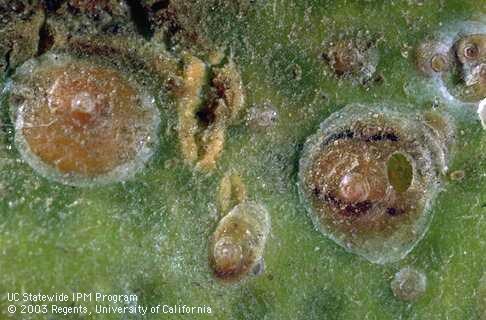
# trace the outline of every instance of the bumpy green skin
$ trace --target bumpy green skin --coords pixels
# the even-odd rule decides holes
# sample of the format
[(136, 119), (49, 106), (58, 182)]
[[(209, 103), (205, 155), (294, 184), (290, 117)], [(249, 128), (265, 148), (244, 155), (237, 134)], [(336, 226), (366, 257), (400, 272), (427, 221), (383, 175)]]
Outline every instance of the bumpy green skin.
[[(248, 105), (269, 102), (279, 111), (278, 124), (266, 133), (254, 132), (242, 122), (230, 129), (218, 170), (209, 176), (185, 166), (178, 151), (173, 113), (166, 111), (160, 135), (161, 147), (146, 169), (131, 181), (100, 188), (74, 188), (53, 183), (38, 176), (26, 164), (19, 162), (6, 105), (2, 105), (2, 123), (0, 156), (0, 311), (5, 319), (43, 319), (36, 315), (8, 315), (5, 293), (13, 291), (52, 293), (73, 292), (137, 293), (143, 306), (166, 304), (209, 305), (214, 314), (194, 316), (203, 319), (480, 319), (478, 286), (485, 269), (486, 233), (486, 137), (472, 109), (463, 109), (454, 113), (458, 130), (455, 155), (449, 170), (465, 170), (465, 179), (448, 183), (434, 205), (435, 215), (427, 235), (405, 259), (395, 264), (380, 266), (348, 253), (314, 229), (299, 199), (296, 186), (298, 163), (302, 143), (329, 114), (352, 102), (370, 103), (391, 100), (426, 110), (433, 102), (409, 90), (422, 80), (413, 63), (413, 48), (441, 25), (486, 13), (481, 1), (472, 0), (442, 1), (346, 2), (301, 0), (240, 1), (238, 5), (203, 0), (191, 2), (194, 10), (185, 13), (186, 24), (194, 18), (193, 26), (213, 42), (226, 45), (240, 67), (248, 96)], [(223, 285), (214, 279), (207, 261), (208, 241), (217, 223), (216, 192), (220, 178), (229, 169), (238, 169), (247, 185), (249, 197), (266, 205), (272, 218), (272, 231), (265, 250), (265, 273), (237, 285)], [(335, 78), (320, 57), (322, 43), (342, 31), (369, 30), (377, 39), (381, 58), (377, 70), (384, 80), (361, 87)], [(389, 287), (394, 274), (405, 265), (420, 269), (427, 275), (428, 291), (412, 305), (395, 299)], [(118, 315), (92, 316), (69, 319), (121, 319)], [(303, 71), (300, 79), (294, 79), (295, 64)], [(144, 319), (165, 319), (167, 315), (148, 315)], [(178, 314), (169, 319), (193, 318)], [(67, 319), (63, 316), (53, 316), (49, 319)], [(142, 319), (136, 315), (126, 319)]]

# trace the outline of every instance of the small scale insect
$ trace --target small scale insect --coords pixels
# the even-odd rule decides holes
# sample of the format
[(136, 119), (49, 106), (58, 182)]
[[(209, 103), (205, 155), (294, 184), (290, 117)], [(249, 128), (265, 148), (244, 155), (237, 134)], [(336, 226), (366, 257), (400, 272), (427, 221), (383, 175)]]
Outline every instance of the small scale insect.
[(215, 276), (219, 279), (225, 282), (235, 282), (240, 280), (251, 274), (259, 274), (262, 272), (264, 248), (270, 231), (270, 217), (268, 211), (261, 205), (257, 203), (249, 201), (244, 201), (233, 208), (226, 216), (221, 219), (216, 228), (211, 239), (209, 249), (209, 262)]
[(254, 131), (264, 131), (268, 130), (272, 128), (277, 124), (278, 120), (278, 110), (269, 103), (265, 103), (262, 105), (255, 106), (249, 109), (246, 118), (246, 124)]
[(364, 83), (372, 78), (376, 70), (379, 58), (379, 54), (373, 43), (365, 39), (362, 39), (358, 37), (349, 37), (337, 40), (329, 44), (322, 56), (329, 65), (331, 69), (337, 76), (351, 79), (360, 83)]
[(458, 23), (438, 31), (432, 38), (424, 41), (416, 50), (416, 61), (418, 69), (425, 75), (432, 79), (438, 92), (448, 101), (454, 101), (464, 104), (475, 104), (486, 98), (486, 24), (479, 22), (466, 21), (466, 22)]
[(450, 69), (452, 64), (453, 57), (451, 56), (450, 47), (443, 43), (438, 40), (427, 40), (422, 43), (416, 50), (416, 64), (418, 69), (425, 75), (430, 76), (434, 76), (446, 71)]
[(462, 100), (470, 102), (477, 102), (486, 98), (486, 32), (479, 34), (470, 34), (463, 36), (457, 40), (452, 49), (459, 62), (457, 72), (462, 79), (464, 88), (458, 92)]
[(391, 288), (394, 296), (403, 301), (409, 302), (417, 300), (421, 296), (425, 293), (427, 285), (427, 280), (425, 274), (419, 271), (409, 267), (407, 267), (402, 269), (396, 273), (394, 278), (391, 283)]

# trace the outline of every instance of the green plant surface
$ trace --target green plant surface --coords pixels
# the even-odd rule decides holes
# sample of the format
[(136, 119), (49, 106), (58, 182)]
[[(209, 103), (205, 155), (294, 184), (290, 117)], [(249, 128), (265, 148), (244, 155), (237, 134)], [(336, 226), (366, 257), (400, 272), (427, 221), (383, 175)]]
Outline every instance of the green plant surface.
[[(336, 1), (287, 0), (251, 1), (240, 0), (238, 8), (215, 1), (194, 1), (193, 6), (202, 19), (187, 20), (213, 43), (230, 51), (241, 72), (247, 98), (246, 107), (268, 103), (278, 111), (277, 125), (265, 131), (252, 130), (242, 119), (228, 130), (225, 147), (216, 170), (210, 174), (199, 172), (183, 163), (178, 147), (174, 112), (159, 104), (163, 114), (159, 148), (147, 167), (132, 180), (99, 187), (80, 188), (61, 185), (38, 176), (20, 157), (13, 142), (13, 128), (8, 116), (6, 100), (2, 105), (2, 128), (0, 149), (0, 310), (2, 319), (40, 319), (39, 315), (8, 315), (5, 293), (10, 292), (54, 293), (91, 292), (137, 294), (142, 306), (167, 305), (211, 306), (212, 313), (196, 315), (70, 315), (69, 319), (439, 319), (480, 319), (481, 298), (480, 281), (485, 272), (486, 232), (486, 135), (472, 108), (450, 109), (457, 128), (449, 171), (464, 170), (465, 178), (458, 181), (447, 179), (433, 207), (434, 217), (426, 236), (406, 258), (396, 263), (376, 265), (344, 250), (315, 229), (299, 198), (297, 187), (298, 162), (303, 143), (330, 114), (351, 103), (392, 103), (416, 110), (430, 110), (435, 96), (419, 86), (424, 81), (414, 64), (414, 50), (419, 43), (442, 26), (486, 14), (484, 3), (476, 0), (446, 1)], [(217, 211), (217, 192), (220, 180), (229, 169), (239, 172), (247, 188), (248, 197), (265, 205), (271, 215), (272, 227), (264, 252), (265, 270), (263, 274), (235, 284), (224, 284), (215, 279), (208, 264), (208, 243), (220, 217)], [(376, 41), (380, 59), (376, 70), (383, 80), (361, 85), (334, 76), (321, 57), (324, 43), (343, 33), (355, 34), (363, 31)], [(393, 295), (389, 285), (395, 273), (404, 266), (413, 266), (427, 275), (427, 291), (414, 303), (399, 301)], [(50, 315), (45, 319), (67, 319), (62, 315)], [(92, 309), (96, 302), (84, 302)]]

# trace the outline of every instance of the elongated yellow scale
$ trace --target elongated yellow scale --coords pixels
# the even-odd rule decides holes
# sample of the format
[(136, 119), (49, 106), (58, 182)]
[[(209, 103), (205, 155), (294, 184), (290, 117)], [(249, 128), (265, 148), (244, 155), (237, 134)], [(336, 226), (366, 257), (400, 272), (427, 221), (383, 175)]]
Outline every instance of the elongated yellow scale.
[(233, 120), (239, 113), (245, 105), (245, 94), (241, 77), (233, 60), (230, 60), (224, 67), (215, 70), (215, 76), (212, 80), (212, 84), (216, 89), (218, 93), (224, 100), (229, 112), (228, 111), (229, 120)]
[(182, 155), (187, 162), (194, 163), (198, 158), (198, 147), (196, 141), (196, 134), (198, 130), (198, 126), (196, 114), (201, 103), (201, 91), (206, 78), (206, 64), (196, 57), (188, 54), (183, 76), (183, 84), (180, 90), (177, 104), (178, 122), (178, 133), (180, 141)]
[(237, 203), (241, 203), (246, 200), (247, 196), (247, 194), (246, 187), (241, 178), (238, 174), (234, 174), (232, 175), (231, 176), (231, 181), (233, 188), (233, 195)]
[(218, 192), (218, 207), (221, 215), (223, 216), (227, 214), (228, 210), (236, 205), (241, 203), (246, 200), (246, 187), (241, 178), (238, 174), (229, 172), (224, 175), (221, 181)]
[(207, 65), (197, 57), (187, 54), (185, 67), (182, 78), (182, 86), (175, 92), (178, 97), (177, 110), (179, 120), (178, 131), (183, 158), (189, 163), (196, 163), (196, 168), (209, 172), (215, 168), (219, 157), (224, 148), (226, 130), (244, 106), (245, 100), (241, 78), (232, 60), (222, 67), (212, 69), (214, 76), (211, 80), (210, 92), (205, 99), (206, 103), (203, 107), (201, 93), (206, 81)]
[(218, 209), (221, 216), (224, 216), (227, 212), (227, 211), (230, 207), (230, 205), (232, 197), (232, 190), (231, 175), (228, 173), (226, 173), (221, 180), (218, 191), (217, 200)]
[(222, 281), (231, 283), (242, 280), (249, 275), (254, 268), (261, 263), (263, 256), (266, 241), (270, 231), (270, 217), (267, 210), (261, 205), (257, 203), (249, 201), (245, 201), (232, 209), (218, 224), (210, 241), (209, 250), (209, 263), (214, 273), (215, 277)]
[(216, 101), (215, 118), (217, 120), (201, 133), (201, 140), (202, 144), (201, 149), (202, 156), (198, 162), (196, 167), (207, 171), (215, 168), (218, 159), (224, 147), (225, 136), (226, 132), (226, 122), (225, 118), (224, 111), (227, 110), (225, 102), (221, 99)]
[(197, 167), (205, 170), (212, 170), (216, 165), (216, 163), (224, 147), (225, 137), (227, 128), (238, 115), (244, 106), (245, 102), (245, 94), (244, 94), (242, 81), (234, 63), (231, 59), (224, 67), (212, 70), (215, 74), (211, 82), (215, 90), (216, 97), (211, 104), (212, 114), (214, 118), (213, 122), (202, 132), (202, 153), (201, 160), (198, 162)]

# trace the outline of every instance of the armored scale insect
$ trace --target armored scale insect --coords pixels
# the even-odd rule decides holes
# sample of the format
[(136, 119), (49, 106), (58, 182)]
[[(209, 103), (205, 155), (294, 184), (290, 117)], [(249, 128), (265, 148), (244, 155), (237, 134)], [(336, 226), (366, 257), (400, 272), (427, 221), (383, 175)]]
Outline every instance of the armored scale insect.
[(270, 216), (266, 208), (260, 203), (246, 199), (246, 188), (238, 174), (228, 173), (222, 179), (218, 196), (218, 206), (222, 216), (210, 240), (209, 249), (209, 264), (218, 280), (228, 283), (232, 283), (243, 280), (252, 274), (257, 275), (263, 272), (264, 267), (263, 256), (265, 247), (271, 228)]
[(431, 121), (432, 117), (427, 117), (398, 112), (396, 108), (378, 105), (372, 106), (357, 104), (347, 107), (325, 120), (316, 134), (307, 139), (300, 161), (299, 176), (301, 198), (316, 227), (324, 234), (351, 252), (358, 254), (375, 263), (383, 263), (396, 261), (404, 257), (424, 235), (432, 218), (431, 205), (440, 185), (440, 175), (447, 169), (447, 141), (442, 139), (447, 134), (445, 122)]
[(486, 25), (484, 21), (468, 21), (456, 23), (445, 27), (427, 39), (416, 49), (416, 61), (418, 69), (435, 83), (436, 91), (447, 101), (465, 105), (472, 104), (476, 105), (480, 101), (486, 98)]
[[(16, 17), (41, 22), (32, 24), (36, 37), (17, 39), (5, 36), (1, 43), (10, 53), (9, 72), (15, 70), (8, 79), (5, 91), (10, 109), (11, 120), (15, 127), (15, 143), (22, 157), (36, 172), (49, 179), (75, 186), (110, 183), (133, 178), (146, 164), (158, 146), (160, 122), (166, 125), (170, 107), (174, 108), (178, 114), (177, 125), (181, 153), (186, 162), (208, 171), (213, 170), (224, 146), (225, 132), (245, 103), (241, 80), (236, 65), (221, 54), (220, 60), (211, 59), (215, 67), (183, 50), (170, 54), (159, 37), (149, 42), (139, 34), (129, 18), (130, 11), (126, 3), (113, 1), (68, 1), (54, 7), (43, 8), (41, 4), (23, 5), (20, 13), (6, 11), (10, 22), (1, 31), (8, 35), (19, 28), (25, 28), (24, 24), (14, 24)], [(33, 42), (36, 50), (31, 48)]]

